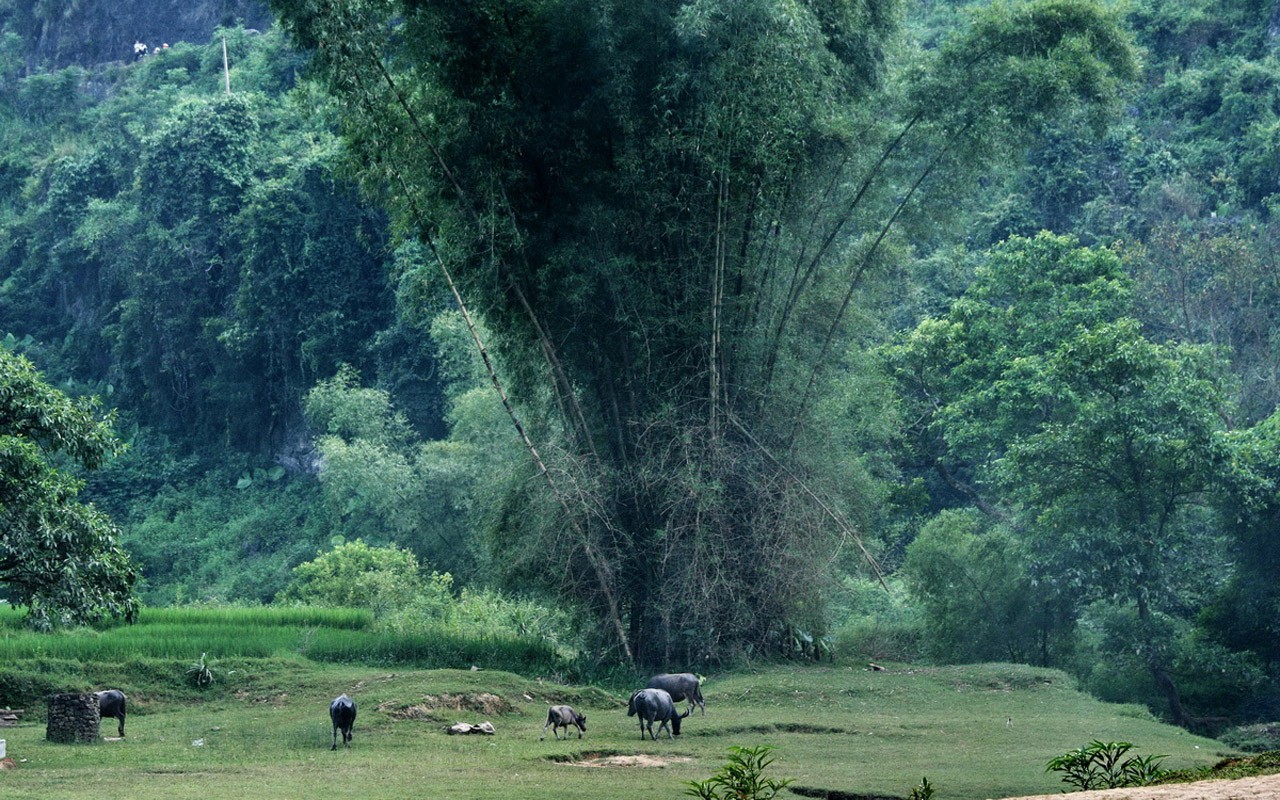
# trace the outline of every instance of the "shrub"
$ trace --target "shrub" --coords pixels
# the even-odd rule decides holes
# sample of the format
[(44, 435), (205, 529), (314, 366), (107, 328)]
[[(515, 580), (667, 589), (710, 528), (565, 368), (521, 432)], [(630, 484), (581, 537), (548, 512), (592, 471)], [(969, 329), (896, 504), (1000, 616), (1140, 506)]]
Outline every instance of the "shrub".
[(1046, 771), (1055, 771), (1063, 773), (1062, 780), (1080, 790), (1115, 788), (1148, 785), (1163, 774), (1160, 764), (1165, 755), (1123, 758), (1133, 745), (1127, 742), (1103, 742), (1096, 740), (1087, 745), (1048, 761)]
[(912, 789), (911, 793), (907, 800), (932, 800), (935, 794), (935, 790), (932, 784), (928, 781), (927, 777), (922, 777), (921, 783)]
[(279, 601), (342, 607), (370, 608), (377, 616), (404, 606), (413, 600), (423, 586), (416, 557), (410, 552), (394, 546), (374, 547), (357, 538), (294, 568), (294, 579), (279, 596)]
[(1217, 738), (1235, 749), (1247, 752), (1259, 753), (1280, 750), (1280, 723), (1272, 722), (1235, 727), (1225, 731)]
[(188, 678), (193, 685), (198, 688), (206, 688), (214, 683), (214, 675), (212, 670), (206, 662), (206, 653), (202, 653), (198, 661), (193, 663), (186, 671)]
[(774, 761), (770, 755), (774, 748), (768, 745), (751, 748), (733, 746), (729, 748), (729, 761), (708, 779), (704, 781), (688, 781), (685, 794), (705, 800), (771, 800), (784, 788), (791, 783), (790, 779), (763, 778), (763, 772)]
[(888, 593), (878, 582), (862, 579), (847, 579), (833, 604), (835, 617), (835, 651), (843, 656), (865, 658), (873, 660), (908, 662), (922, 660), (925, 656), (923, 641), (924, 624), (919, 609), (910, 600), (902, 583), (891, 578)]

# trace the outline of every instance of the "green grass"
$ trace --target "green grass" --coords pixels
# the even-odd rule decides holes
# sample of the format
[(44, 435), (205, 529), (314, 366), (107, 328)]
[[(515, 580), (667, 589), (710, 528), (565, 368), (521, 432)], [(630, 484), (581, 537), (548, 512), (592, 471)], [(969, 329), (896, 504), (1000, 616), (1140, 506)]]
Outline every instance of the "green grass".
[[(34, 722), (0, 732), (20, 769), (0, 774), (0, 798), (166, 798), (300, 798), (345, 793), (367, 800), (435, 797), (504, 800), (543, 798), (679, 798), (687, 780), (703, 780), (724, 763), (728, 746), (775, 745), (772, 773), (806, 794), (905, 796), (927, 775), (940, 800), (965, 800), (1057, 791), (1063, 786), (1044, 769), (1048, 759), (1095, 739), (1134, 741), (1137, 754), (1163, 753), (1169, 768), (1196, 769), (1220, 760), (1222, 745), (1159, 723), (1138, 707), (1104, 704), (1078, 693), (1063, 673), (1010, 665), (929, 668), (892, 667), (883, 673), (842, 666), (773, 667), (711, 678), (704, 687), (709, 713), (688, 718), (679, 739), (641, 742), (635, 720), (625, 716), (625, 693), (561, 685), (497, 670), (423, 670), (320, 663), (296, 656), (271, 659), (223, 658), (216, 685), (202, 693), (181, 683), (181, 662), (135, 660), (110, 674), (134, 703), (125, 741), (76, 746), (45, 743), (43, 723)], [(360, 707), (352, 750), (331, 753), (327, 701), (342, 691), (354, 696)], [(586, 738), (538, 741), (548, 703), (569, 702), (588, 716)], [(662, 767), (585, 768), (572, 763), (593, 754), (642, 755), (679, 759)], [(495, 713), (451, 709), (444, 695), (474, 699), (485, 692), (503, 698)], [(449, 737), (442, 732), (449, 722), (492, 720), (497, 736)], [(85, 665), (96, 680), (108, 674), (104, 665)]]
[[(146, 608), (141, 610), (137, 628), (145, 629), (150, 626), (168, 623), (190, 626), (250, 626), (256, 628), (281, 627), (311, 627), (318, 626), (347, 629), (367, 629), (373, 626), (373, 614), (366, 609), (332, 608), (309, 606), (289, 607), (182, 606), (184, 607)], [(0, 602), (0, 631), (13, 632), (25, 632), (25, 611)], [(120, 623), (106, 627), (119, 630), (131, 628)]]
[(196, 659), (204, 652), (211, 657), (272, 658), (303, 656), (318, 661), (420, 667), (465, 667), (478, 663), (527, 672), (556, 670), (564, 667), (553, 645), (538, 637), (468, 636), (450, 629), (429, 629), (417, 634), (386, 634), (375, 630), (370, 612), (350, 609), (286, 608), (171, 608), (144, 610), (138, 625), (118, 625), (103, 629), (83, 628), (46, 635), (24, 628), (20, 613), (10, 609), (0, 613), (0, 672), (8, 664), (26, 660), (68, 660), (105, 663), (141, 659)]

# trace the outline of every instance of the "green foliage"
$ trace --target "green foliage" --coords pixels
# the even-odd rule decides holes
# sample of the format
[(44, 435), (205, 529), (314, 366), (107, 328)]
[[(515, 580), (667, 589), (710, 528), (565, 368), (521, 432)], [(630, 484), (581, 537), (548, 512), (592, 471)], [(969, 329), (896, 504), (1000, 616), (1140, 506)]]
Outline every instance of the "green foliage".
[(1229, 355), (1232, 372), (1236, 377), (1240, 423), (1253, 424), (1269, 415), (1280, 399), (1271, 376), (1280, 343), (1270, 334), (1280, 322), (1280, 278), (1270, 264), (1274, 233), (1256, 227), (1247, 231), (1235, 227), (1191, 226), (1169, 223), (1152, 230), (1144, 245), (1132, 247), (1130, 264), (1134, 275), (1139, 315), (1155, 338), (1172, 338), (1221, 346)]
[(292, 567), (313, 557), (337, 533), (326, 514), (318, 483), (302, 478), (257, 481), (238, 490), (240, 470), (210, 472), (195, 480), (187, 471), (191, 465), (182, 467), (171, 483), (158, 487), (154, 494), (138, 493), (137, 514), (126, 527), (121, 541), (136, 560), (144, 579), (140, 588), (144, 599), (151, 605), (191, 602), (269, 602), (292, 580)]
[(37, 73), (19, 80), (14, 105), (24, 119), (29, 122), (52, 127), (74, 121), (85, 106), (84, 97), (80, 90), (82, 85), (88, 79), (88, 72), (81, 66), (73, 66), (51, 72)]
[(381, 628), (389, 633), (406, 635), (447, 633), (463, 638), (467, 637), (519, 641), (538, 640), (562, 655), (575, 655), (583, 650), (585, 643), (580, 631), (581, 625), (568, 611), (527, 598), (512, 597), (491, 589), (464, 588), (454, 596), (451, 575), (433, 573), (417, 596), (401, 608), (387, 614), (380, 621)]
[(925, 624), (918, 604), (910, 597), (899, 575), (888, 580), (888, 592), (876, 581), (851, 578), (845, 580), (841, 592), (832, 597), (834, 649), (842, 658), (864, 657), (871, 660), (903, 662), (916, 662), (926, 658)]
[[(316, 442), (324, 461), (320, 477), (328, 507), (343, 536), (387, 540), (410, 549), (433, 564), (467, 577), (475, 572), (478, 532), (488, 521), (486, 497), (506, 478), (516, 442), (506, 432), (491, 389), (466, 384), (462, 377), (447, 384), (450, 397), (447, 418), (450, 434), (447, 440), (422, 441), (385, 391), (361, 387), (356, 372), (344, 368), (333, 379), (319, 383), (306, 395), (306, 412), (314, 428), (324, 432)], [(432, 331), (448, 331), (449, 324), (438, 319)], [(440, 351), (448, 353), (449, 339), (445, 337)]]
[[(373, 611), (386, 644), (375, 648), (380, 657), (396, 660), (435, 659), (430, 663), (454, 663), (467, 657), (482, 660), (478, 654), (491, 648), (509, 654), (502, 657), (502, 663), (554, 660), (556, 652), (575, 653), (582, 642), (570, 633), (576, 626), (568, 613), (525, 599), (512, 598), (492, 590), (466, 588), (456, 595), (450, 573), (423, 575), (413, 554), (394, 546), (372, 547), (357, 538), (294, 568), (294, 579), (277, 598), (279, 604), (299, 603), (341, 607), (367, 608)], [(323, 633), (308, 643), (306, 653), (313, 658), (342, 660), (349, 657), (353, 642), (346, 636), (327, 637)]]
[(132, 589), (137, 576), (133, 564), (119, 546), (119, 531), (108, 517), (77, 498), (84, 481), (74, 476), (74, 467), (95, 468), (120, 447), (112, 428), (112, 415), (101, 416), (96, 399), (73, 400), (47, 384), (29, 360), (0, 347), (0, 584), (8, 601), (28, 607), (30, 623), (40, 628), (120, 617), (132, 620), (139, 608)]
[(1159, 763), (1168, 756), (1137, 756), (1123, 757), (1134, 746), (1127, 742), (1103, 742), (1096, 740), (1087, 745), (1052, 759), (1048, 764), (1046, 771), (1062, 772), (1062, 781), (1080, 790), (1105, 789), (1148, 785), (1160, 778), (1163, 773)]
[[(1016, 132), (1035, 131), (1052, 118), (1079, 113), (1099, 130), (1118, 101), (1121, 84), (1137, 76), (1137, 61), (1129, 37), (1112, 12), (1097, 4), (1067, 0), (1020, 3), (994, 3), (976, 13), (969, 29), (944, 41), (939, 82), (924, 84), (925, 96), (930, 101), (928, 113), (949, 116), (984, 106), (1002, 109), (1001, 115)], [(962, 100), (944, 95), (948, 89), (964, 92)]]
[(1239, 726), (1225, 730), (1217, 737), (1235, 750), (1252, 753), (1280, 752), (1280, 726), (1273, 722)]
[(199, 689), (203, 689), (211, 686), (214, 682), (214, 672), (210, 666), (206, 663), (206, 653), (202, 652), (200, 658), (187, 669), (185, 674), (192, 685)]
[(413, 554), (394, 546), (373, 547), (358, 539), (337, 546), (332, 550), (294, 568), (294, 578), (278, 597), (278, 601), (339, 607), (369, 608), (378, 616), (402, 607), (423, 588), (417, 560)]
[(1249, 756), (1238, 756), (1225, 758), (1212, 765), (1194, 768), (1170, 770), (1165, 773), (1161, 783), (1186, 783), (1208, 780), (1231, 780), (1262, 775), (1272, 775), (1280, 772), (1280, 750), (1271, 750)]
[[(59, 78), (76, 96), (60, 107), (75, 113), (65, 132), (53, 138), (36, 126), (3, 129), (20, 143), (0, 177), (21, 183), (23, 197), (13, 213), (0, 215), (6, 247), (0, 271), (0, 308), (10, 328), (57, 375), (112, 388), (114, 399), (182, 451), (199, 451), (214, 459), (221, 450), (277, 455), (303, 438), (300, 406), (303, 393), (342, 363), (371, 367), (373, 338), (392, 321), (393, 299), (384, 266), (385, 219), (360, 202), (352, 185), (340, 177), (334, 141), (322, 113), (311, 118), (287, 100), (301, 57), (274, 32), (263, 33), (225, 29), (234, 68), (235, 93), (221, 89), (221, 37), (206, 45), (178, 43), (168, 51), (118, 69), (93, 92)], [(389, 372), (423, 364), (423, 359), (386, 348), (380, 355)], [(41, 95), (59, 102), (51, 87)]]
[(1273, 664), (1280, 654), (1272, 623), (1280, 612), (1280, 592), (1273, 578), (1280, 565), (1280, 549), (1276, 535), (1280, 528), (1280, 415), (1278, 411), (1249, 429), (1235, 432), (1228, 438), (1231, 454), (1230, 469), (1225, 476), (1220, 511), (1235, 544), (1236, 568), (1223, 594), (1204, 613), (1206, 626), (1217, 640), (1231, 647), (1248, 649)]
[(1026, 543), (1007, 527), (985, 520), (975, 511), (946, 511), (926, 523), (907, 550), (903, 571), (913, 596), (921, 605), (926, 625), (921, 639), (931, 657), (946, 663), (967, 663), (993, 660), (1020, 663), (1062, 663), (1071, 644), (1066, 601), (1035, 586), (1032, 570), (1033, 560)]
[(921, 783), (917, 786), (913, 788), (907, 800), (932, 800), (935, 793), (935, 788), (926, 777), (922, 777)]
[(360, 388), (359, 375), (351, 366), (344, 365), (333, 378), (319, 383), (307, 393), (306, 413), (313, 426), (327, 435), (346, 440), (365, 439), (374, 444), (395, 446), (404, 443), (411, 433), (405, 418), (392, 410), (390, 396), (383, 390)]
[(441, 627), (428, 627), (412, 633), (379, 632), (375, 635), (343, 635), (321, 630), (307, 637), (299, 651), (303, 655), (316, 661), (386, 665), (411, 665), (424, 668), (446, 668), (465, 669), (482, 664), (487, 669), (505, 669), (530, 674), (558, 674), (566, 668), (566, 662), (551, 643), (535, 636), (521, 637), (503, 634), (474, 634)]
[(888, 405), (859, 398), (833, 442), (830, 413), (846, 383), (828, 393), (824, 372), (857, 358), (861, 289), (894, 258), (898, 221), (922, 211), (926, 180), (962, 182), (974, 165), (1008, 152), (1057, 110), (1105, 108), (1133, 69), (1132, 52), (1115, 19), (1091, 3), (1051, 0), (982, 15), (918, 72), (889, 74), (898, 3), (882, 1), (841, 2), (495, 2), (455, 6), (360, 1), (331, 7), (277, 0), (283, 25), (342, 103), (341, 125), (364, 184), (384, 199), (406, 236), (419, 240), (464, 300), (483, 312), (545, 485), (538, 495), (524, 482), (505, 498), (498, 561), (513, 581), (532, 582), (594, 610), (616, 647), (640, 660), (724, 658), (771, 644), (787, 624), (819, 631), (830, 573), (820, 570), (874, 511), (878, 463), (830, 457), (843, 448), (866, 448), (884, 426), (857, 417)]
[(704, 800), (771, 800), (791, 783), (791, 779), (777, 779), (764, 776), (764, 772), (774, 761), (771, 753), (777, 748), (767, 745), (752, 747), (730, 746), (728, 762), (709, 778), (703, 781), (687, 781), (684, 794)]
[[(1013, 238), (996, 249), (946, 318), (926, 320), (887, 356), (919, 414), (916, 446), (955, 490), (988, 515), (1009, 524), (1035, 560), (1024, 573), (1015, 566), (1004, 588), (1013, 592), (1022, 573), (1031, 603), (1021, 604), (1011, 594), (1006, 608), (1045, 607), (1054, 626), (1069, 626), (1086, 601), (1127, 599), (1136, 608), (1140, 635), (1129, 644), (1151, 673), (1177, 719), (1185, 715), (1168, 672), (1170, 657), (1160, 634), (1160, 617), (1197, 603), (1211, 587), (1195, 578), (1215, 557), (1213, 538), (1201, 533), (1202, 501), (1226, 460), (1221, 434), (1223, 399), (1220, 364), (1209, 348), (1147, 340), (1129, 312), (1132, 295), (1116, 255), (1044, 233), (1031, 240)], [(916, 588), (927, 593), (938, 580), (933, 577)], [(948, 556), (953, 544), (928, 562)], [(1017, 551), (995, 547), (1006, 558)], [(978, 598), (985, 583), (974, 582)]]

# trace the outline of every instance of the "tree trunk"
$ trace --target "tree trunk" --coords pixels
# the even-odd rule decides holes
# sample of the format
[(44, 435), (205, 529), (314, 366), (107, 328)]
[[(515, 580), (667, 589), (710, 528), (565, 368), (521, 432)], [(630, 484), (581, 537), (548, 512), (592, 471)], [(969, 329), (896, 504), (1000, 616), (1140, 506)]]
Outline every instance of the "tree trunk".
[(1151, 611), (1140, 589), (1137, 601), (1138, 614), (1141, 626), (1147, 664), (1157, 688), (1168, 704), (1173, 723), (1182, 727), (1187, 727), (1190, 721), (1182, 704), (1179, 692), (1172, 677), (1168, 672), (1161, 648), (1152, 634)]

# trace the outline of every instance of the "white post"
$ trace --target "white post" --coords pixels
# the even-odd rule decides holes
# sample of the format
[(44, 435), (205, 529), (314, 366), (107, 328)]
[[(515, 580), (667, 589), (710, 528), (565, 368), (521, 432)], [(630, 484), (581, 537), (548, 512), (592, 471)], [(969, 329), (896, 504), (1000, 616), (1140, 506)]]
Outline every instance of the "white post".
[(224, 73), (226, 94), (231, 95), (231, 89), (229, 71), (229, 64), (227, 50), (226, 38), (224, 34), (222, 38), (222, 45), (224, 61)]

